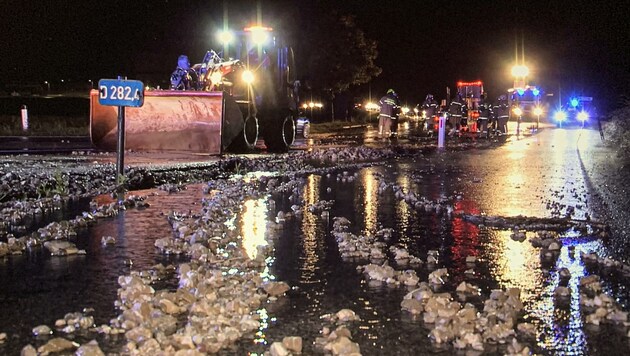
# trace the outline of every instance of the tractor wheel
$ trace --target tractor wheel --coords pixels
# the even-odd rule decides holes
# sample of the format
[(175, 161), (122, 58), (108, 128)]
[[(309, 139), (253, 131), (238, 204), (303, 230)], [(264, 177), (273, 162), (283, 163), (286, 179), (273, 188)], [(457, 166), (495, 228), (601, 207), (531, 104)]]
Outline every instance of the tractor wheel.
[(296, 134), (295, 125), (292, 115), (288, 115), (279, 119), (266, 122), (263, 126), (263, 136), (267, 149), (272, 152), (287, 152), (289, 148), (294, 142)]
[(245, 120), (243, 125), (243, 129), (241, 133), (237, 136), (229, 146), (228, 151), (233, 152), (248, 152), (252, 151), (255, 147), (258, 138), (259, 130), (258, 119), (254, 116), (248, 116)]

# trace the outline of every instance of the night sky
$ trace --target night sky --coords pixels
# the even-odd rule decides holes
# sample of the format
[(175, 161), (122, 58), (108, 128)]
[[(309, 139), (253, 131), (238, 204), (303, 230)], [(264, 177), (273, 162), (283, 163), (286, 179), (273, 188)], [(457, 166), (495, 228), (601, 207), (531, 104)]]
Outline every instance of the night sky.
[[(418, 103), (429, 92), (442, 99), (447, 86), (454, 87), (457, 81), (483, 80), (492, 99), (511, 86), (510, 68), (514, 62), (516, 42), (524, 41), (525, 61), (530, 68), (530, 83), (538, 85), (547, 93), (578, 94), (596, 97), (604, 108), (617, 104), (620, 93), (630, 93), (630, 6), (625, 1), (389, 1), (325, 1), (354, 16), (368, 37), (378, 41), (378, 64), (384, 71), (370, 84), (353, 89), (357, 94), (379, 96), (389, 87), (395, 88), (406, 103)], [(70, 1), (56, 0), (0, 0), (0, 84), (18, 81), (33, 82), (68, 80), (83, 81), (114, 77), (120, 74), (143, 80), (162, 75), (165, 81), (175, 67), (177, 55), (187, 53), (193, 62), (199, 61), (207, 49), (216, 47), (213, 33), (223, 25), (224, 1), (178, 0)], [(282, 29), (284, 21), (295, 21), (291, 14), (300, 13), (303, 17), (314, 1), (227, 1), (229, 23), (238, 27), (255, 20), (257, 4), (261, 4), (263, 22)], [(308, 39), (296, 34), (294, 38)]]

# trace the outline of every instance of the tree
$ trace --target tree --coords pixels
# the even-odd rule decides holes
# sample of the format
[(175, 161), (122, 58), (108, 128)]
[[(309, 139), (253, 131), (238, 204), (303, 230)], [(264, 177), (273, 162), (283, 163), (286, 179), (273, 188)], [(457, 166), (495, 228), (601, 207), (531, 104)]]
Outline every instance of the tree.
[(323, 1), (313, 1), (310, 6), (301, 6), (300, 16), (301, 20), (297, 27), (300, 34), (299, 38), (305, 39), (297, 47), (297, 55), (300, 72), (305, 74), (308, 78), (308, 85), (312, 90), (326, 92), (331, 100), (338, 94), (348, 90), (351, 86), (367, 83), (382, 72), (380, 68), (374, 64), (378, 54), (377, 49), (377, 42), (366, 37), (363, 31), (357, 26), (353, 16), (341, 14)]

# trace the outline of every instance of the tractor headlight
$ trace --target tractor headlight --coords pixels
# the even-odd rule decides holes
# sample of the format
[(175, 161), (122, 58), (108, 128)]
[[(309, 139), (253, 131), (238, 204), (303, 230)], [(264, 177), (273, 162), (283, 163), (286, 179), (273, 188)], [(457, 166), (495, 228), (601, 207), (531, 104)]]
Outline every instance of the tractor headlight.
[(217, 84), (221, 82), (222, 80), (222, 74), (219, 72), (215, 72), (211, 74), (210, 79), (213, 84)]
[(249, 70), (245, 70), (242, 74), (242, 78), (244, 82), (248, 84), (252, 84), (254, 81), (254, 76), (253, 72)]

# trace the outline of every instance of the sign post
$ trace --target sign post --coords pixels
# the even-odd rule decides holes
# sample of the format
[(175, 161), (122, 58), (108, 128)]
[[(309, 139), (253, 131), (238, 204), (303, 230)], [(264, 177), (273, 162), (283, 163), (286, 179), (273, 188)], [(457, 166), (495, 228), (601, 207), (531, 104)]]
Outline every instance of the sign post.
[(98, 84), (99, 96), (99, 104), (109, 106), (118, 106), (118, 131), (117, 154), (117, 180), (118, 190), (117, 195), (118, 203), (121, 204), (124, 199), (124, 191), (121, 187), (124, 181), (124, 152), (125, 130), (125, 107), (142, 107), (144, 100), (144, 84), (140, 81), (123, 79), (120, 75), (117, 79), (101, 79)]
[(445, 146), (445, 134), (446, 126), (445, 128), (446, 118), (446, 113), (441, 114), (443, 115), (439, 115), (438, 128), (438, 149), (443, 149)]

